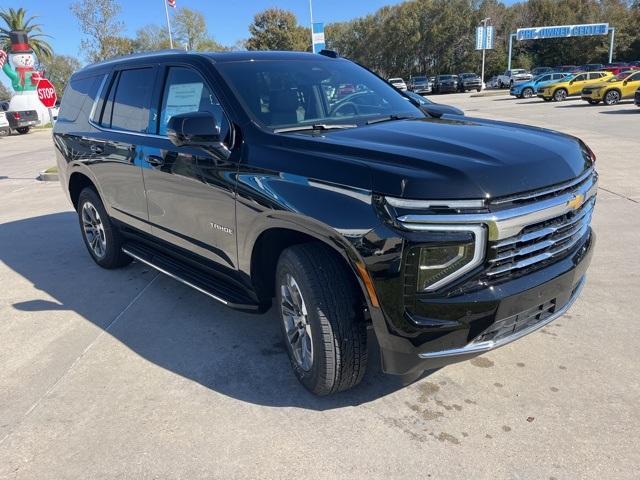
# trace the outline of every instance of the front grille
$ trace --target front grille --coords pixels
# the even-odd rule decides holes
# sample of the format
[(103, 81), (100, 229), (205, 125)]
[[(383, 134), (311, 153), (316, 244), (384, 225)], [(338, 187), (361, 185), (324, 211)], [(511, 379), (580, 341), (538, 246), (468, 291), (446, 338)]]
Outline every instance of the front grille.
[(569, 254), (572, 250), (588, 232), (596, 197), (592, 197), (576, 210), (554, 218), (532, 225), (526, 226), (518, 235), (495, 242), (490, 246), (489, 267), (485, 273), (487, 277), (494, 279), (531, 270), (533, 268), (538, 268), (557, 260)]
[(556, 299), (554, 299), (537, 306), (501, 320), (497, 321), (489, 327), (471, 342), (476, 343), (490, 341), (498, 341), (502, 339), (513, 335), (525, 329), (533, 326), (549, 318), (556, 311)]

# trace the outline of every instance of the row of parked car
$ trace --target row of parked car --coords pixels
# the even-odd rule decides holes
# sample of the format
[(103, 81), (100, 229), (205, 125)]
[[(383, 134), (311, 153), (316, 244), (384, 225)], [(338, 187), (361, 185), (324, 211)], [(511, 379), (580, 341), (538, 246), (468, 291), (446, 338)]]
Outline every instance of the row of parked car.
[(596, 63), (586, 64), (581, 66), (569, 65), (562, 65), (554, 67), (536, 67), (530, 72), (524, 69), (510, 69), (499, 75), (491, 77), (487, 82), (487, 88), (511, 88), (515, 83), (519, 82), (528, 81), (545, 74), (556, 73), (576, 74), (579, 73), (599, 71), (608, 71), (615, 75), (629, 70), (640, 69), (640, 60), (631, 62), (618, 62), (606, 64)]
[(429, 76), (412, 76), (407, 84), (402, 78), (390, 78), (389, 81), (393, 86), (402, 91), (410, 91), (422, 95), (432, 93), (444, 93), (463, 92), (473, 90), (480, 91), (483, 87), (480, 76), (474, 73), (461, 73), (457, 75), (451, 74), (447, 74), (428, 77)]
[(530, 98), (536, 95), (543, 100), (548, 102), (555, 101), (563, 101), (570, 97), (580, 96), (585, 101), (592, 105), (596, 105), (602, 102), (607, 105), (614, 105), (624, 99), (638, 99), (638, 92), (640, 88), (640, 67), (631, 66), (615, 73), (610, 70), (567, 72), (551, 72), (536, 76), (530, 80), (514, 83), (510, 89), (510, 94), (518, 98)]

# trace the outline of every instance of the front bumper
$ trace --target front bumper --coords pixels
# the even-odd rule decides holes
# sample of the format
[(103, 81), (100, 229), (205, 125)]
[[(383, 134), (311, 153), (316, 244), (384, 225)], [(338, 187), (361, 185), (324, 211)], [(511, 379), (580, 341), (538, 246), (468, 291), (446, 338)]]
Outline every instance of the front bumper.
[(441, 93), (452, 92), (456, 92), (458, 88), (457, 85), (440, 85), (437, 90)]
[(413, 92), (417, 94), (421, 94), (430, 93), (431, 91), (431, 87), (423, 86), (419, 86), (421, 87), (415, 87), (413, 90)]
[[(431, 326), (427, 331), (416, 335), (404, 344), (380, 341), (384, 372), (392, 374), (411, 375), (463, 361), (512, 342), (543, 327), (564, 314), (577, 298), (584, 284), (586, 271), (590, 263), (595, 244), (595, 235), (592, 231), (572, 255), (533, 273), (502, 284), (448, 298), (436, 303), (425, 298), (424, 306), (435, 314), (447, 311), (449, 319), (440, 319), (440, 326), (432, 317), (428, 319)], [(422, 319), (407, 319), (417, 321)]]

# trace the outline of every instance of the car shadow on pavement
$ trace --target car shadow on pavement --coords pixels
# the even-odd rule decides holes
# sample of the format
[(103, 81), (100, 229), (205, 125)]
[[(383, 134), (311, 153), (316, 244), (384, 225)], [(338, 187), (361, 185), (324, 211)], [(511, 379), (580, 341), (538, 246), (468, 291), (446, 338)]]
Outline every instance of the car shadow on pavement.
[(601, 114), (613, 115), (640, 114), (640, 107), (634, 107), (636, 108), (629, 109), (619, 110), (621, 109), (615, 110), (605, 110), (598, 112)]
[[(272, 406), (291, 406), (316, 410), (326, 410), (370, 402), (406, 386), (404, 379), (382, 373), (377, 345), (371, 334), (369, 366), (363, 382), (352, 390), (327, 397), (317, 397), (307, 392), (294, 377), (281, 337), (278, 318), (273, 308), (263, 315), (247, 314), (231, 310), (171, 279), (137, 263), (119, 270), (105, 271), (92, 262), (81, 240), (75, 212), (65, 212), (19, 220), (0, 225), (0, 260), (54, 300), (34, 299), (12, 304), (15, 309), (28, 312), (53, 311), (72, 311), (99, 327), (140, 356), (158, 366), (222, 394), (251, 403)], [(128, 309), (116, 323), (113, 315), (127, 305), (104, 308), (116, 290), (122, 300), (123, 289), (131, 289), (131, 301), (142, 287), (152, 281), (152, 285)]]

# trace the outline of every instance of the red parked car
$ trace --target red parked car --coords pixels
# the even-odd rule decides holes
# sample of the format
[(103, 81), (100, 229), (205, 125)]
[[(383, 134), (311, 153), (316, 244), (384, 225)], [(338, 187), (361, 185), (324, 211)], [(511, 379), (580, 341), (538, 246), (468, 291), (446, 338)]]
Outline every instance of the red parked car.
[(630, 64), (619, 62), (621, 63), (616, 63), (606, 64), (603, 69), (604, 70), (609, 71), (613, 73), (613, 75), (617, 75), (623, 72), (640, 69), (640, 66), (637, 66)]

